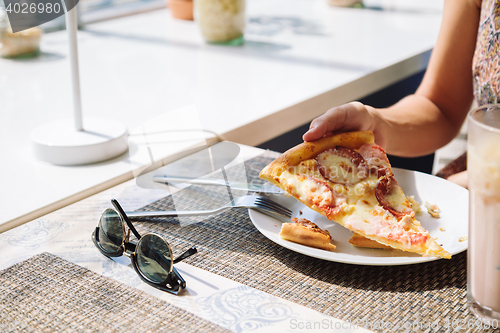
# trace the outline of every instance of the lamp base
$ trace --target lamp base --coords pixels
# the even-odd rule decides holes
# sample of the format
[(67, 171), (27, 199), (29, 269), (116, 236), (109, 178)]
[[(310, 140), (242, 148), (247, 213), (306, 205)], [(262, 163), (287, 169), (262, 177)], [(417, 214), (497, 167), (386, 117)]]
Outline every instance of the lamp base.
[(75, 131), (74, 120), (64, 120), (52, 123), (46, 124), (36, 129), (31, 133), (31, 137), (34, 153), (36, 158), (43, 161), (58, 165), (78, 165), (94, 163), (110, 159), (124, 153), (128, 150), (128, 132), (124, 125), (111, 120), (96, 118), (86, 118), (84, 121), (84, 131)]

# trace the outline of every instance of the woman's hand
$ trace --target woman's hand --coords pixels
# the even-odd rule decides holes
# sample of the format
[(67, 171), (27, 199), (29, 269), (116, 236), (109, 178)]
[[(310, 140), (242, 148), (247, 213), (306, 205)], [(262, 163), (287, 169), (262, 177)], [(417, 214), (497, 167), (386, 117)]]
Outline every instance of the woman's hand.
[(376, 119), (379, 115), (377, 111), (373, 107), (366, 106), (359, 102), (351, 102), (331, 109), (321, 116), (313, 120), (310, 125), (310, 129), (303, 135), (303, 141), (313, 141), (336, 132), (344, 132), (362, 130), (370, 130), (374, 132), (376, 136), (376, 141), (383, 146), (383, 141), (378, 132), (376, 126)]

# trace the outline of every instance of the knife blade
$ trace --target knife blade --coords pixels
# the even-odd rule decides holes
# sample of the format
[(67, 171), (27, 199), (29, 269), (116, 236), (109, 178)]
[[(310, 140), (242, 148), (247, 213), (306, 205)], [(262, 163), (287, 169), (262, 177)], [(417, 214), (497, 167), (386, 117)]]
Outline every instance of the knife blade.
[(226, 184), (225, 179), (216, 179), (196, 178), (196, 179), (181, 177), (160, 176), (158, 175), (153, 177), (154, 182), (167, 184), (168, 183), (185, 183), (203, 185), (228, 186), (233, 189), (238, 190), (253, 192), (263, 193), (268, 194), (283, 194), (282, 190), (275, 186), (270, 184), (261, 184), (263, 185), (250, 184), (242, 182), (238, 182), (230, 181)]

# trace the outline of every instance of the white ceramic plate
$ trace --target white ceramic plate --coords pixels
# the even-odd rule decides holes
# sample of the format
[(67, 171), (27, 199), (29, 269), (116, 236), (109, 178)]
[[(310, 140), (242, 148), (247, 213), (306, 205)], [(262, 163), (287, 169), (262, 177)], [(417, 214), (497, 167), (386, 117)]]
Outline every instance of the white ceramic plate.
[[(454, 255), (466, 250), (468, 245), (467, 241), (460, 242), (459, 238), (468, 235), (468, 190), (438, 177), (419, 172), (393, 168), (395, 177), (407, 196), (413, 195), (420, 204), (423, 212), (416, 217), (429, 232), (430, 236), (437, 239), (437, 243), (442, 245), (444, 249)], [(280, 195), (274, 195), (269, 198), (293, 210), (292, 217), (303, 217), (315, 223), (321, 228), (329, 231), (337, 247), (334, 252), (312, 248), (282, 239), (279, 235), (281, 227), (281, 222), (273, 218), (249, 209), (250, 218), (257, 229), (265, 236), (274, 242), (286, 248), (309, 256), (326, 260), (352, 264), (367, 265), (399, 265), (420, 263), (440, 259), (432, 256), (424, 257), (419, 255), (396, 250), (392, 250), (357, 248), (348, 243), (352, 232), (312, 210), (293, 198)], [(424, 206), (425, 201), (438, 205), (441, 210), (440, 219), (432, 218), (427, 212)], [(438, 230), (441, 226), (445, 231)]]

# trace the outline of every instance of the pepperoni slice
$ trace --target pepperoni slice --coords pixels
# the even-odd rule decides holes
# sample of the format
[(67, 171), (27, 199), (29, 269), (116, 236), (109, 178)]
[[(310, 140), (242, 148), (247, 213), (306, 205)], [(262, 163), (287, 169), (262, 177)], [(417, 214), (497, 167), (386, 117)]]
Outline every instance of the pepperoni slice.
[(373, 170), (377, 172), (377, 178), (386, 175), (391, 175), (391, 167), (385, 151), (384, 152), (383, 148), (375, 144), (366, 144), (362, 146), (358, 151), (360, 155), (364, 158), (371, 172)]
[(367, 164), (363, 157), (357, 152), (344, 146), (335, 146), (335, 147), (319, 154), (316, 158), (320, 171), (324, 178), (329, 180), (334, 183), (349, 185), (353, 185), (365, 179), (368, 175), (368, 169)]
[(383, 177), (378, 181), (377, 186), (375, 192), (376, 197), (379, 203), (382, 207), (390, 212), (397, 218), (401, 218), (407, 215), (414, 214), (413, 210), (409, 208), (409, 204), (402, 190), (393, 176), (389, 177)]

